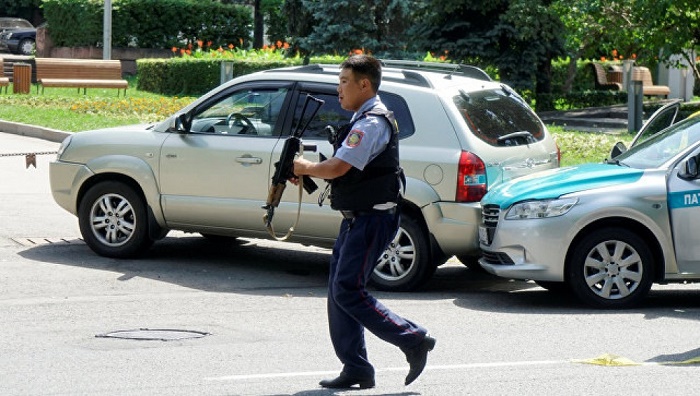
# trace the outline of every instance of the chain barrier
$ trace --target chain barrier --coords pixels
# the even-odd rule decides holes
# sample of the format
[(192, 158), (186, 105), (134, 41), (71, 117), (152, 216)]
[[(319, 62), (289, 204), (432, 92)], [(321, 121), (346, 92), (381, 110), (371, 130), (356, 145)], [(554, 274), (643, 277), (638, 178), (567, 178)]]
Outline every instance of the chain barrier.
[(0, 157), (23, 156), (25, 157), (25, 164), (27, 169), (31, 165), (36, 169), (36, 155), (44, 155), (57, 154), (57, 151), (46, 151), (44, 152), (22, 153), (0, 153)]

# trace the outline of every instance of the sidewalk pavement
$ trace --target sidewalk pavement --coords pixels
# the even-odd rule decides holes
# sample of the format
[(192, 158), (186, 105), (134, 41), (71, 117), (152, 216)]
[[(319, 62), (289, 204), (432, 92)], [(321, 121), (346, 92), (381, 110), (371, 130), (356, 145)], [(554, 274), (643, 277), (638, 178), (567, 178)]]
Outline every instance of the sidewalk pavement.
[(628, 109), (626, 105), (611, 106), (563, 111), (551, 111), (538, 113), (538, 115), (546, 125), (555, 125), (563, 127), (565, 129), (572, 129), (582, 131), (617, 134), (627, 133)]
[[(71, 133), (53, 129), (31, 125), (0, 120), (0, 132), (10, 133), (20, 135), (37, 138), (58, 143), (62, 142), (65, 138), (71, 134)], [(4, 153), (4, 147), (0, 146)]]
[(75, 217), (56, 204), (52, 197), (49, 180), (49, 164), (56, 159), (56, 154), (35, 155), (35, 167), (27, 164), (26, 153), (56, 152), (65, 132), (22, 127), (0, 122), (0, 195), (0, 247), (18, 247), (17, 238), (64, 238), (68, 240), (78, 238), (80, 234)]

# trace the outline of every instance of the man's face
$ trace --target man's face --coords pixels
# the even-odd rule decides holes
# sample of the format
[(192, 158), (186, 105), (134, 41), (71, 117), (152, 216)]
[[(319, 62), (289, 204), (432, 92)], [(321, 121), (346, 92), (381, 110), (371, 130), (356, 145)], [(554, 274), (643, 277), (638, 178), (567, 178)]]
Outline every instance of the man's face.
[(340, 104), (343, 109), (354, 112), (358, 110), (364, 102), (372, 96), (367, 94), (371, 91), (369, 80), (365, 78), (357, 78), (351, 68), (343, 68), (339, 75), (339, 84), (337, 88)]

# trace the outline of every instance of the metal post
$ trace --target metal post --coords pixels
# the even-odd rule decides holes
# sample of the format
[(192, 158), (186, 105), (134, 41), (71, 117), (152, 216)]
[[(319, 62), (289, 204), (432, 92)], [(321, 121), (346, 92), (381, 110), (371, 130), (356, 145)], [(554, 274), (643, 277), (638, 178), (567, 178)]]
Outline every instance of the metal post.
[(233, 62), (227, 61), (223, 61), (221, 62), (220, 71), (220, 84), (224, 84), (225, 82), (230, 81), (233, 77)]
[(635, 117), (634, 119), (635, 131), (639, 131), (642, 127), (643, 111), (643, 81), (633, 81), (634, 87), (633, 91), (635, 95)]
[(636, 133), (642, 128), (643, 105), (643, 85), (642, 81), (634, 80), (630, 80), (628, 92), (628, 133)]
[[(627, 91), (628, 95), (628, 101), (627, 105), (628, 109), (628, 133), (635, 133), (640, 129), (636, 127), (636, 121), (638, 117), (637, 112), (635, 89), (637, 82), (632, 80), (635, 61), (630, 59), (623, 61), (623, 89)], [(641, 117), (641, 110), (639, 113), (639, 117)], [(638, 82), (641, 87), (641, 81)]]
[(111, 60), (112, 38), (112, 0), (104, 0), (103, 37), (103, 59), (107, 60)]
[(624, 60), (623, 63), (623, 80), (622, 82), (623, 90), (628, 91), (629, 91), (629, 86), (632, 79), (633, 71), (633, 69), (635, 61), (633, 60)]

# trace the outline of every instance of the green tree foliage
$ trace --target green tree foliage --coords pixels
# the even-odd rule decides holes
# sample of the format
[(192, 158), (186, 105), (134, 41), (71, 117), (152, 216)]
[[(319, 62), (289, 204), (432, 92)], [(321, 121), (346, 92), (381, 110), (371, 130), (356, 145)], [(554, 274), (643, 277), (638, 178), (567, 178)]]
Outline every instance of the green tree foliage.
[(313, 0), (293, 0), (287, 2), (289, 10), (293, 11), (291, 24), (294, 28), (293, 32), (301, 33), (296, 43), (304, 50), (311, 53), (347, 54), (355, 50), (363, 50), (377, 55), (405, 53), (410, 47), (411, 40), (405, 33), (413, 22), (415, 6), (424, 2), (409, 0), (339, 0), (335, 1)]
[(261, 7), (267, 29), (267, 37), (270, 42), (275, 43), (278, 41), (286, 42), (288, 40), (287, 19), (283, 8), (285, 1), (283, 0), (262, 0)]
[[(580, 59), (626, 59), (635, 58), (637, 63), (653, 67), (658, 61), (671, 63), (671, 57), (677, 54), (682, 54), (688, 64), (695, 65), (693, 52), (700, 44), (700, 14), (698, 0), (556, 0), (553, 5), (566, 28), (565, 33), (567, 54), (570, 60), (568, 81), (563, 90), (568, 92), (570, 88), (576, 61)], [(697, 67), (693, 66), (696, 76), (700, 78)]]
[(0, 16), (5, 17), (17, 17), (26, 19), (35, 25), (35, 26), (43, 22), (43, 19), (40, 8), (42, 0), (0, 0)]
[(253, 29), (254, 33), (253, 46), (254, 49), (261, 49), (264, 44), (264, 36), (267, 36), (268, 42), (274, 43), (278, 41), (286, 41), (287, 35), (287, 19), (283, 12), (283, 7), (286, 0), (213, 0), (226, 4), (234, 4), (245, 5), (251, 7), (253, 11)]
[(641, 32), (647, 32), (640, 42), (644, 50), (658, 56), (660, 61), (674, 64), (679, 62), (671, 60), (674, 55), (679, 54), (692, 66), (696, 79), (700, 80), (700, 72), (695, 61), (696, 53), (700, 48), (700, 5), (697, 0), (637, 0), (634, 14)]
[(292, 53), (297, 53), (304, 58), (304, 64), (308, 64), (311, 50), (303, 46), (304, 38), (308, 37), (313, 32), (314, 20), (312, 12), (304, 7), (303, 0), (284, 0), (282, 11), (287, 20), (287, 32), (289, 36), (287, 40), (292, 46), (293, 50)]
[(422, 9), (423, 14), (420, 25), (415, 28), (416, 38), (437, 53), (446, 54), (452, 60), (484, 66), (492, 65), (498, 68), (501, 80), (523, 91), (535, 91), (538, 110), (545, 110), (552, 107), (552, 103), (547, 98), (551, 92), (551, 61), (564, 54), (563, 39), (561, 35), (563, 25), (549, 0), (436, 0), (430, 2), (431, 7)]
[[(232, 43), (238, 46), (247, 46), (250, 42), (250, 33), (252, 25), (252, 16), (249, 9), (242, 6), (194, 0), (113, 0), (112, 21), (112, 39), (114, 47), (167, 48), (201, 40), (216, 46)], [(43, 0), (44, 13), (49, 25), (49, 31), (55, 45), (60, 46), (84, 46), (97, 45), (102, 42), (104, 2), (100, 0)]]
[(56, 46), (90, 46), (102, 41), (103, 31), (103, 18), (104, 4), (96, 1), (50, 0), (43, 0), (44, 15), (49, 25), (49, 32), (53, 41)]

